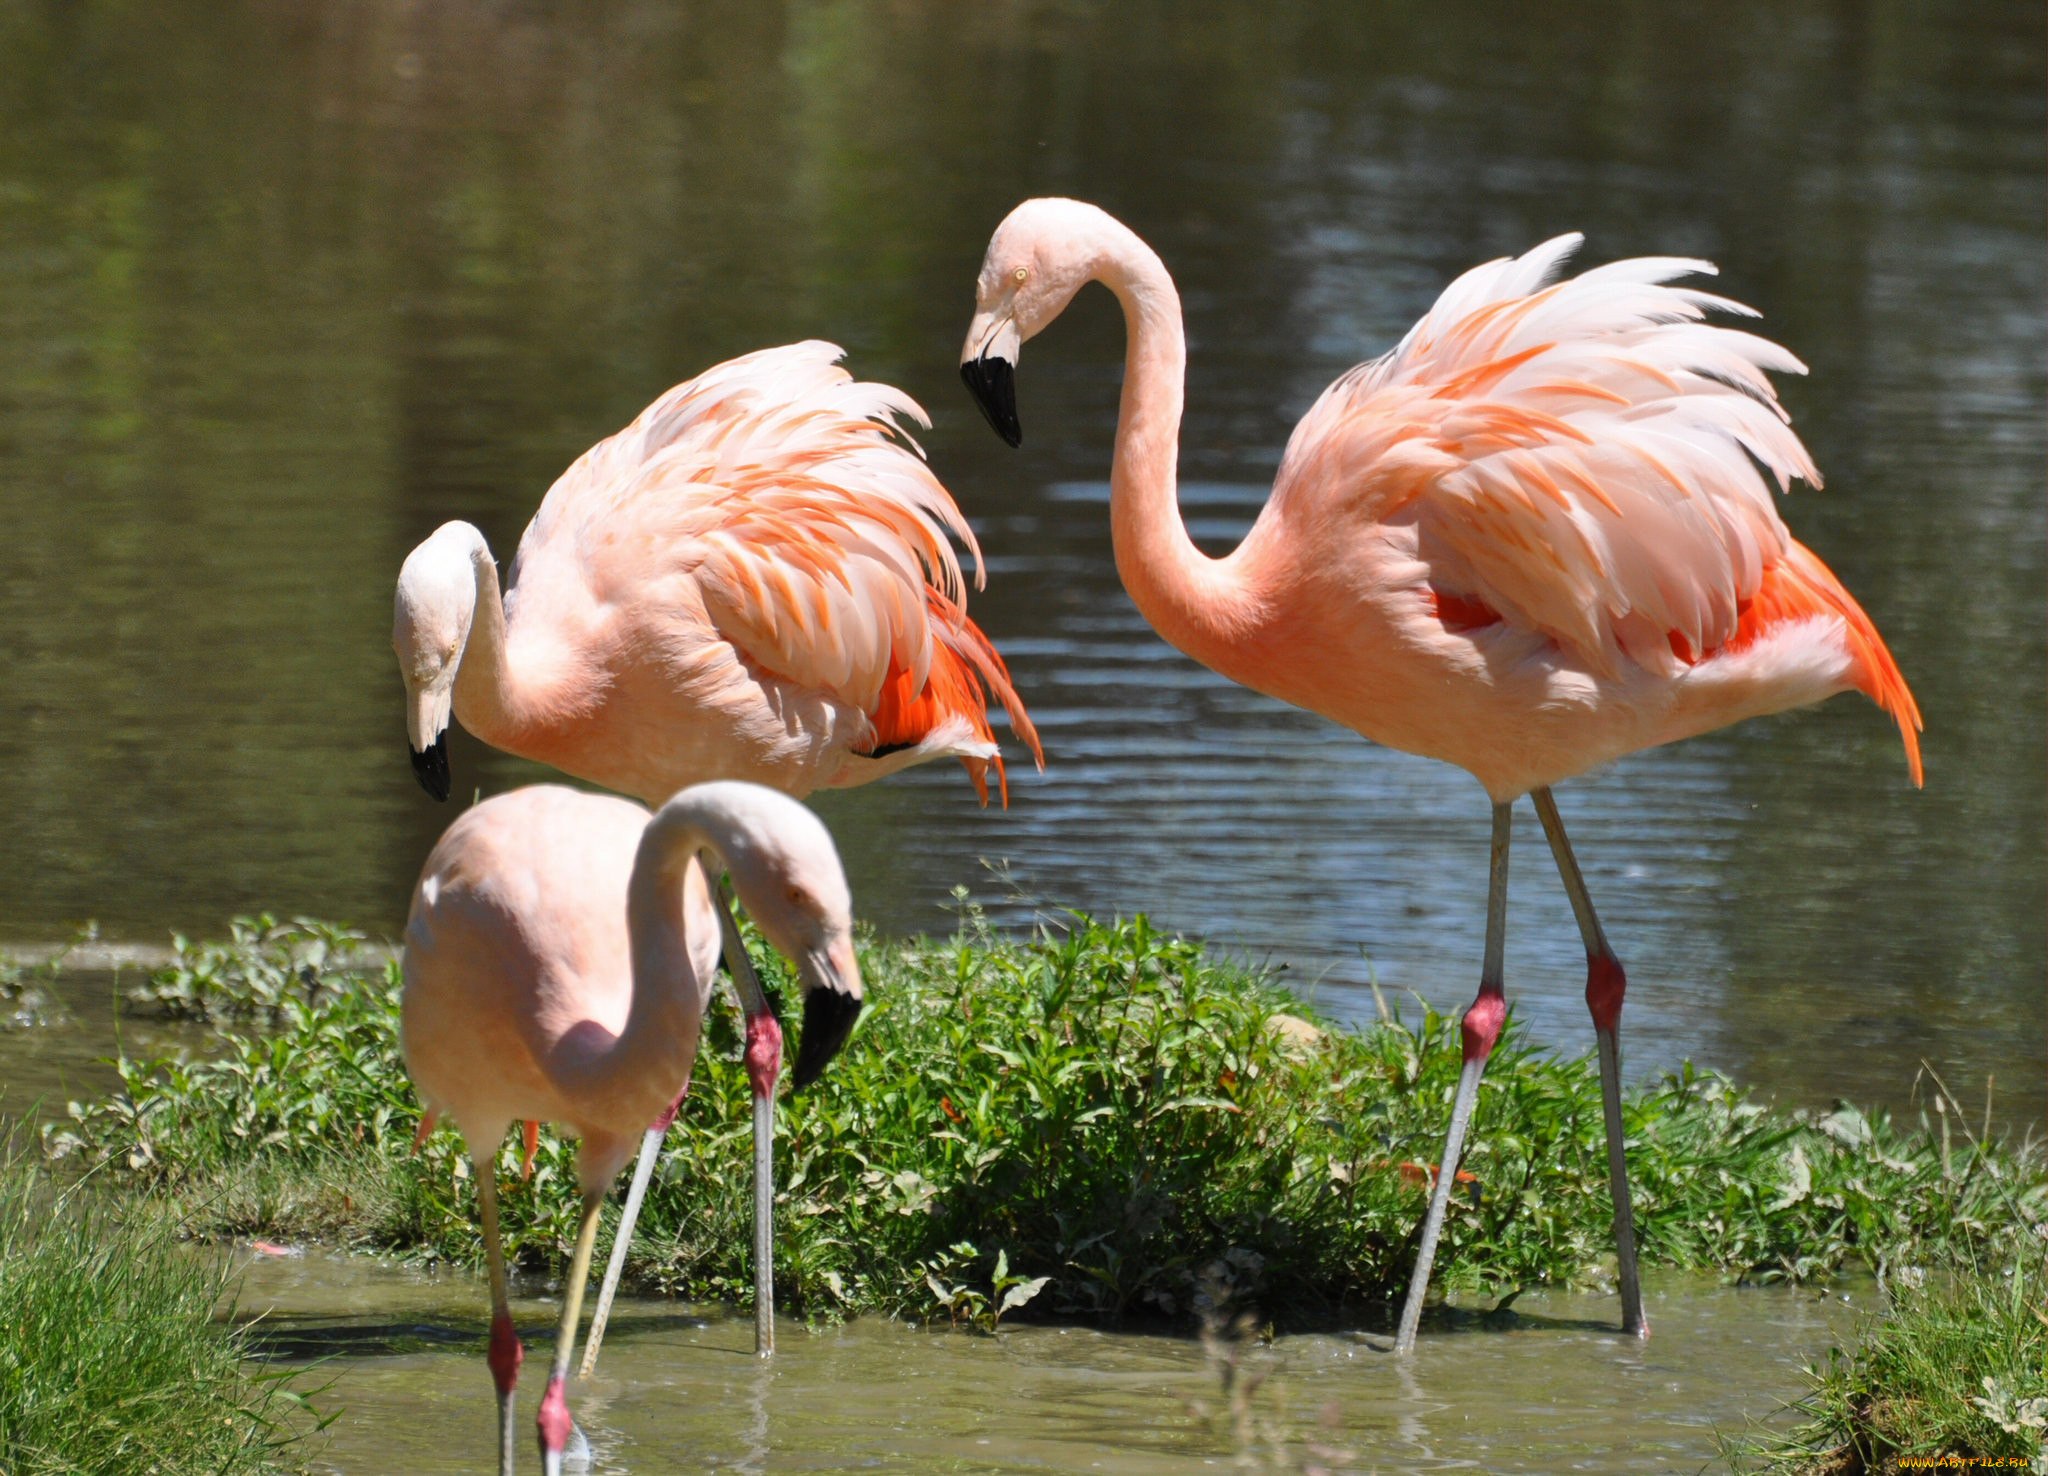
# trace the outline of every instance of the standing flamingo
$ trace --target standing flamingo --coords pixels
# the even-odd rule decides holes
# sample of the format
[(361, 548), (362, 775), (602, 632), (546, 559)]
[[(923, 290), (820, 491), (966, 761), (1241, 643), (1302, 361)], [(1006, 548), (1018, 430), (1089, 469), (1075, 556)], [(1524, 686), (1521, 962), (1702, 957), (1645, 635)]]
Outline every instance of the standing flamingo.
[(1858, 689), (1898, 721), (1913, 783), (1920, 784), (1919, 710), (1872, 621), (1817, 556), (1793, 539), (1773, 507), (1770, 487), (1821, 480), (1764, 371), (1804, 372), (1798, 359), (1764, 338), (1702, 322), (1709, 309), (1753, 317), (1741, 304), (1667, 281), (1714, 267), (1678, 257), (1624, 260), (1553, 282), (1581, 237), (1568, 235), (1460, 276), (1390, 354), (1340, 376), (1295, 428), (1262, 514), (1234, 552), (1212, 560), (1193, 545), (1177, 512), (1175, 478), (1186, 352), (1178, 294), (1159, 257), (1124, 225), (1087, 203), (1039, 198), (1014, 209), (987, 248), (961, 375), (999, 435), (1020, 444), (1013, 378), (1020, 345), (1053, 321), (1086, 282), (1102, 281), (1120, 300), (1129, 332), (1109, 508), (1117, 570), (1140, 611), (1171, 644), (1237, 682), (1333, 719), (1384, 745), (1454, 763), (1477, 777), (1493, 803), (1487, 931), (1479, 994), (1462, 1018), (1463, 1070), (1395, 1346), (1410, 1351), (1480, 1077), (1505, 1017), (1502, 964), (1511, 804), (1531, 794), (1582, 933), (1599, 1051), (1624, 1331), (1646, 1336), (1626, 1179), (1617, 1034), (1626, 978), (1595, 914), (1550, 788), (1624, 754)]
[[(852, 946), (848, 890), (829, 833), (805, 807), (769, 789), (728, 780), (686, 788), (652, 816), (638, 804), (555, 786), (531, 786), (482, 802), (457, 818), (430, 853), (415, 890), (406, 931), (401, 1037), (408, 1070), (427, 1110), (421, 1133), (445, 1114), (463, 1135), (475, 1171), (493, 1304), (489, 1361), (498, 1393), (500, 1476), (514, 1472), (514, 1387), (524, 1351), (511, 1322), (495, 1185), (497, 1152), (513, 1122), (542, 1119), (566, 1125), (581, 1138), (576, 1164), (583, 1206), (538, 1426), (545, 1470), (558, 1473), (572, 1426), (564, 1388), (602, 1199), (645, 1123), (687, 1085), (713, 980), (721, 924), (697, 858), (729, 870), (739, 897), (772, 945), (792, 960), (808, 999), (824, 995), (858, 1004), (863, 990)], [(757, 1095), (769, 1062), (748, 1054)], [(735, 969), (748, 967), (735, 935), (725, 940)]]
[[(981, 560), (972, 531), (897, 422), (929, 423), (920, 406), (892, 387), (852, 381), (834, 344), (811, 341), (734, 358), (663, 394), (624, 430), (590, 448), (554, 483), (522, 538), (505, 593), (483, 534), (465, 522), (446, 523), (410, 553), (398, 578), (392, 639), (404, 680), (414, 773), (437, 800), (451, 792), (445, 733), (452, 713), (485, 742), (655, 805), (688, 782), (742, 778), (800, 797), (817, 788), (858, 785), (934, 757), (960, 757), (985, 804), (990, 766), (1007, 801), (1005, 768), (987, 717), (985, 687), (1042, 765), (1038, 738), (997, 652), (965, 613), (963, 579), (948, 531)], [(593, 1320), (582, 1372), (593, 1368), (635, 1220), (674, 1102), (648, 1127)], [(847, 1037), (857, 1005), (817, 991), (808, 998), (798, 1085)], [(764, 998), (742, 986), (749, 1052), (780, 1064), (781, 1034)], [(773, 1348), (771, 1265), (756, 1266), (759, 1350)], [(765, 1177), (776, 1070), (756, 1106), (756, 1156)]]

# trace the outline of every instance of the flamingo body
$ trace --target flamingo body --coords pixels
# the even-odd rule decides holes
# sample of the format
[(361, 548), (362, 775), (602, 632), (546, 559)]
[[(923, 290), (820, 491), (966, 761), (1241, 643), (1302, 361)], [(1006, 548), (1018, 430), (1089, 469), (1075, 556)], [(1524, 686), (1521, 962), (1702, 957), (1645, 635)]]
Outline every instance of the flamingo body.
[(1624, 1332), (1646, 1335), (1625, 1164), (1618, 1031), (1626, 980), (1589, 897), (1550, 786), (1629, 753), (1857, 689), (1897, 721), (1913, 783), (1922, 780), (1918, 706), (1872, 621), (1816, 554), (1790, 537), (1773, 494), (1821, 479), (1768, 378), (1804, 365), (1768, 339), (1706, 321), (1710, 312), (1754, 317), (1747, 307), (1671, 281), (1714, 268), (1683, 258), (1628, 259), (1557, 279), (1580, 238), (1570, 235), (1464, 273), (1389, 354), (1339, 377), (1300, 421), (1282, 459), (1271, 498), (1238, 548), (1217, 559), (1194, 547), (1178, 512), (1175, 485), (1186, 354), (1178, 293), (1157, 254), (1106, 212), (1071, 199), (1022, 203), (995, 231), (980, 273), (961, 374), (997, 433), (1019, 444), (1014, 385), (1018, 353), (1091, 280), (1108, 285), (1123, 306), (1129, 336), (1110, 493), (1118, 573), (1141, 612), (1169, 642), (1220, 673), (1396, 748), (1459, 765), (1493, 798), (1486, 937), (1479, 993), (1460, 1021), (1464, 1067), (1394, 1346), (1411, 1349), (1480, 1079), (1505, 1017), (1504, 941), (1513, 801), (1531, 795), (1581, 932), (1600, 1065)]
[(1919, 711), (1873, 623), (1816, 555), (1793, 540), (1772, 503), (1772, 489), (1821, 478), (1787, 420), (1765, 371), (1803, 372), (1799, 360), (1764, 338), (1702, 321), (1710, 310), (1753, 315), (1739, 304), (1667, 280), (1713, 267), (1679, 257), (1622, 261), (1553, 282), (1580, 238), (1569, 235), (1461, 276), (1392, 352), (1339, 378), (1306, 414), (1290, 439), (1270, 499), (1238, 549), (1213, 561), (1192, 547), (1173, 501), (1185, 355), (1178, 298), (1159, 258), (1120, 222), (1081, 202), (1039, 199), (1017, 207), (992, 239), (964, 369), (1022, 345), (1088, 280), (1103, 280), (1123, 299), (1131, 332), (1113, 483), (1112, 520), (1119, 571), (1139, 608), (1167, 640), (1220, 673), (1396, 748), (1458, 764), (1505, 801), (1639, 750), (1853, 689), (1867, 693), (1897, 719), (1917, 783)]
[[(501, 1476), (513, 1471), (513, 1395), (524, 1353), (511, 1322), (497, 1207), (495, 1160), (513, 1121), (551, 1120), (577, 1135), (582, 1209), (547, 1386), (536, 1418), (544, 1468), (556, 1476), (571, 1438), (566, 1381), (603, 1196), (653, 1118), (688, 1085), (721, 941), (720, 918), (705, 883), (704, 854), (726, 871), (767, 939), (793, 961), (808, 1004), (825, 995), (858, 1005), (862, 985), (852, 946), (850, 901), (835, 849), (821, 823), (794, 800), (759, 786), (720, 781), (683, 790), (652, 816), (637, 804), (554, 786), (533, 786), (485, 801), (458, 817), (431, 852), (416, 887), (407, 927), (401, 1016), (403, 1056), (430, 1121), (445, 1114), (463, 1134), (475, 1169), (494, 1307), (489, 1362), (499, 1395)], [(763, 1102), (777, 1064), (755, 1071), (757, 1053), (779, 1054), (779, 1033), (757, 1031), (764, 1013), (749, 1021), (748, 1064)], [(824, 1045), (818, 1066), (845, 1036), (842, 1029)]]
[(810, 341), (733, 359), (662, 395), (625, 429), (588, 450), (553, 485), (521, 541), (504, 596), (482, 535), (465, 523), (446, 524), (409, 556), (397, 587), (393, 640), (407, 684), (414, 753), (426, 754), (445, 728), (450, 708), (483, 741), (652, 803), (686, 783), (736, 778), (795, 794), (859, 784), (933, 757), (961, 758), (985, 801), (988, 768), (1003, 782), (1005, 769), (985, 709), (992, 693), (1036, 757), (1037, 737), (1000, 657), (964, 611), (965, 579), (946, 535), (956, 535), (980, 561), (972, 532), (897, 422), (927, 423), (917, 404), (888, 386), (856, 382), (838, 365), (835, 345)]
[(415, 892), (406, 930), (401, 1044), (423, 1106), (457, 1126), (473, 1156), (494, 1153), (514, 1121), (554, 1122), (579, 1135), (578, 1173), (586, 1190), (606, 1187), (640, 1141), (641, 1130), (680, 1092), (689, 1074), (719, 952), (718, 924), (698, 868), (684, 879), (684, 967), (660, 982), (671, 1028), (649, 1038), (645, 1070), (606, 1070), (629, 1021), (634, 994), (627, 916), (628, 882), (649, 812), (639, 804), (555, 786), (531, 786), (485, 801), (460, 815), (429, 854)]

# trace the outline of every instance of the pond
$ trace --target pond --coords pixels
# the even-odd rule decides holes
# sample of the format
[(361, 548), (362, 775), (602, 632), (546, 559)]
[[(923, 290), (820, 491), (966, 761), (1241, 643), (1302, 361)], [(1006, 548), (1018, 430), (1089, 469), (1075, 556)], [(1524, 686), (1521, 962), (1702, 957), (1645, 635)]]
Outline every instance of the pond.
[[(1016, 3), (408, 4), (281, 0), (198, 8), (24, 0), (0, 10), (0, 300), (0, 945), (60, 939), (90, 917), (108, 938), (153, 943), (262, 908), (397, 930), (419, 862), (448, 818), (412, 781), (388, 639), (392, 582), (405, 551), (445, 518), (474, 520), (505, 559), (553, 476), (668, 385), (743, 350), (814, 336), (846, 344), (856, 373), (903, 386), (937, 417), (923, 443), (989, 551), (989, 588), (973, 602), (1043, 731), (1047, 771), (1014, 771), (1010, 809), (979, 811), (958, 770), (929, 768), (818, 802), (846, 851), (860, 913), (888, 933), (948, 929), (960, 886), (1012, 927), (1067, 907), (1155, 916), (1274, 965), (1341, 1017), (1369, 1017), (1373, 990), (1451, 1010), (1470, 997), (1480, 953), (1487, 806), (1470, 781), (1239, 689), (1179, 657), (1146, 628), (1115, 581), (1104, 506), (1123, 330), (1106, 294), (1090, 293), (1029, 356), (1021, 452), (997, 444), (964, 398), (954, 368), (986, 235), (1018, 199), (1055, 191), (1103, 203), (1155, 244), (1183, 289), (1192, 351), (1181, 501), (1197, 540), (1217, 552), (1251, 523), (1293, 422), (1334, 375), (1389, 346), (1457, 271), (1575, 228), (1587, 255), (1699, 254), (1813, 371), (1781, 388), (1828, 481), (1784, 512), (1875, 615), (1927, 713), (1927, 790), (1911, 791), (1891, 725), (1857, 698), (1630, 758), (1560, 798), (1633, 985), (1625, 1034), (1632, 1075), (1696, 1058), (1794, 1102), (1908, 1103), (1922, 1061), (2016, 1127), (2043, 1120), (2048, 781), (2044, 113), (2040, 6), (1733, 2), (1713, 12), (1631, 3), (1268, 4)], [(603, 1468), (1175, 1471), (1236, 1460), (1215, 1366), (1197, 1343), (1037, 1327), (981, 1339), (875, 1322), (785, 1338), (765, 1369), (727, 1313), (639, 1302), (622, 1311), (599, 1379), (578, 1396)], [(1797, 1364), (1850, 1325), (1840, 1298), (1661, 1282), (1646, 1347), (1607, 1335), (1608, 1297), (1528, 1295), (1498, 1327), (1470, 1319), (1402, 1365), (1353, 1338), (1283, 1339), (1256, 1409), (1293, 1454), (1324, 1440), (1345, 1469), (1696, 1470), (1728, 1431), (1800, 1392)], [(336, 1471), (478, 1469), (491, 1434), (478, 1282), (319, 1256), (257, 1264), (242, 1292), (280, 1357), (333, 1355)], [(1588, 1047), (1578, 940), (1525, 812), (1509, 937), (1509, 993), (1540, 1040)], [(114, 987), (95, 973), (66, 986), (73, 1025), (0, 1034), (10, 1107), (104, 1086)], [(457, 794), (499, 791), (542, 774), (457, 738)], [(527, 1286), (520, 1320), (544, 1329), (551, 1307)]]
[[(845, 343), (858, 373), (904, 386), (938, 417), (924, 444), (990, 551), (990, 588), (972, 607), (1008, 656), (1047, 741), (1045, 774), (1017, 773), (1010, 809), (979, 811), (957, 770), (930, 768), (818, 802), (848, 853), (860, 912), (886, 931), (945, 930), (956, 886), (1019, 926), (1041, 909), (1142, 910), (1274, 964), (1342, 1016), (1371, 1011), (1370, 981), (1449, 1009), (1469, 998), (1479, 956), (1487, 807), (1470, 781), (1239, 689), (1180, 658), (1145, 628), (1114, 579), (1104, 508), (1122, 329), (1106, 294), (1090, 294), (1031, 356), (1021, 453), (999, 446), (966, 403), (953, 368), (986, 233), (1018, 198), (1054, 190), (1101, 201), (1149, 236), (1182, 284), (1192, 345), (1183, 501), (1197, 537), (1220, 549), (1249, 525), (1293, 420), (1335, 373), (1387, 346), (1462, 267), (1577, 227), (1593, 260), (1640, 251), (1702, 254), (1813, 371), (1783, 391), (1830, 484), (1795, 494), (1785, 514), (1874, 612), (1927, 712), (1928, 788), (1912, 792), (1889, 723), (1856, 698), (1635, 757), (1563, 793), (1592, 885), (1634, 981), (1625, 1035), (1632, 1073), (1694, 1057), (1796, 1101), (1905, 1101), (1923, 1059), (2015, 1123), (2042, 1118), (2048, 726), (2044, 442), (2042, 18), (2037, 7), (1731, 4), (1712, 23), (1640, 5), (1235, 6), (1193, 25), (1171, 4), (543, 6), (254, 3), (177, 17), (113, 1), (0, 9), (0, 469), (10, 517), (0, 548), (0, 941), (50, 939), (93, 917), (111, 937), (157, 941), (262, 907), (396, 930), (420, 859), (448, 817), (411, 780), (388, 641), (390, 588), (405, 551), (444, 518), (475, 520), (505, 557), (554, 474), (668, 384), (739, 351), (813, 335)], [(1535, 858), (1520, 869), (1510, 925), (1509, 990), (1540, 1039), (1588, 1046), (1577, 939), (1555, 883)], [(458, 790), (498, 791), (540, 771), (457, 742)]]

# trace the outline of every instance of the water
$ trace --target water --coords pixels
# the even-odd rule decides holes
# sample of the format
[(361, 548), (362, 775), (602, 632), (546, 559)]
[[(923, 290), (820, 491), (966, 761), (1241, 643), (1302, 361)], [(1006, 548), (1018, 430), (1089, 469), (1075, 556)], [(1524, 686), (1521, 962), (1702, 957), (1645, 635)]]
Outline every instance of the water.
[[(1700, 1470), (1715, 1456), (1717, 1434), (1739, 1435), (1803, 1391), (1800, 1365), (1852, 1328), (1865, 1287), (1824, 1295), (1661, 1279), (1648, 1288), (1654, 1335), (1647, 1345), (1613, 1334), (1611, 1297), (1525, 1294), (1508, 1317), (1424, 1337), (1413, 1360), (1397, 1361), (1372, 1339), (1294, 1336), (1246, 1357), (1245, 1375), (1262, 1376), (1243, 1438), (1236, 1433), (1216, 1362), (1195, 1341), (1023, 1326), (991, 1338), (871, 1319), (814, 1332), (785, 1323), (772, 1363), (753, 1357), (751, 1318), (664, 1302), (622, 1302), (596, 1376), (571, 1397), (600, 1474), (680, 1470), (1030, 1473), (1092, 1471), (1141, 1476), (1199, 1470), (1289, 1470), (1320, 1446), (1327, 1468), (1348, 1472), (1463, 1470), (1614, 1473)], [(238, 1313), (262, 1318), (261, 1338), (285, 1362), (325, 1357), (306, 1382), (333, 1381), (320, 1403), (347, 1411), (318, 1448), (320, 1468), (340, 1473), (415, 1472), (425, 1476), (487, 1468), (495, 1445), (494, 1404), (482, 1353), (487, 1300), (475, 1280), (316, 1254), (297, 1260), (256, 1259), (243, 1282)], [(557, 1307), (531, 1286), (515, 1297), (514, 1316), (528, 1344), (519, 1426), (526, 1445)]]
[[(1342, 1015), (1368, 1011), (1367, 974), (1447, 1008), (1469, 997), (1479, 951), (1486, 804), (1468, 780), (1244, 692), (1178, 658), (1145, 628), (1114, 581), (1103, 509), (1122, 329), (1105, 294), (1090, 294), (1026, 357), (1021, 454), (998, 446), (965, 403), (952, 369), (986, 232), (1017, 198), (1054, 189), (1103, 201), (1155, 242), (1184, 289), (1192, 348), (1185, 503), (1199, 537), (1220, 548), (1249, 523), (1292, 421), (1334, 373), (1387, 345), (1462, 266), (1579, 227), (1596, 259), (1639, 250), (1708, 255), (1814, 372), (1785, 393), (1831, 484), (1786, 511), (1877, 616), (1928, 712), (1928, 790), (1911, 793), (1887, 722), (1853, 698), (1635, 758), (1563, 795), (1593, 887), (1631, 971), (1630, 1069), (1695, 1057), (1798, 1100), (1902, 1100), (1923, 1057), (2023, 1122), (2043, 1115), (2044, 686), (2042, 22), (2037, 6), (1729, 5), (1712, 24), (1642, 6), (1240, 7), (1192, 25), (1173, 6), (611, 5), (579, 9), (259, 3), (186, 15), (23, 2), (0, 23), (0, 469), (9, 515), (0, 550), (0, 938), (49, 938), (92, 916), (113, 936), (153, 940), (261, 907), (397, 928), (418, 863), (446, 818), (411, 782), (387, 637), (391, 583), (405, 550), (445, 517), (477, 521), (505, 557), (555, 472), (668, 384), (740, 350), (820, 334), (936, 411), (927, 447), (991, 550), (991, 589), (975, 603), (1043, 727), (1051, 767), (1018, 777), (1009, 812), (978, 812), (959, 773), (934, 768), (820, 803), (850, 856), (860, 910), (886, 930), (945, 929), (951, 888), (972, 885), (1012, 924), (1041, 904), (1143, 910), (1275, 963)], [(1511, 994), (1542, 1039), (1587, 1045), (1576, 935), (1525, 815), (1509, 952)], [(458, 783), (501, 790), (538, 772), (457, 742)]]
[[(1106, 296), (1090, 293), (1026, 356), (1021, 454), (998, 446), (963, 399), (953, 367), (986, 234), (1017, 199), (1053, 190), (1101, 201), (1156, 244), (1184, 290), (1192, 352), (1183, 500), (1198, 538), (1220, 550), (1250, 523), (1292, 422), (1335, 373), (1390, 344), (1455, 271), (1574, 228), (1595, 260), (1638, 251), (1705, 255), (1814, 371), (1784, 393), (1830, 481), (1785, 511), (1878, 618), (1928, 714), (1928, 790), (1910, 793), (1886, 721), (1853, 698), (1635, 758), (1563, 794), (1589, 879), (1634, 980), (1626, 1031), (1632, 1072), (1695, 1057), (1799, 1102), (1902, 1100), (1925, 1057), (1968, 1099), (1995, 1073), (2000, 1116), (2041, 1120), (2048, 750), (2044, 392), (2043, 18), (2038, 6), (1742, 3), (1714, 12), (1635, 4), (1247, 5), (867, 3), (529, 6), (276, 3), (177, 9), (12, 0), (0, 9), (0, 939), (53, 939), (96, 917), (109, 937), (153, 941), (264, 907), (396, 930), (417, 865), (448, 816), (412, 783), (387, 639), (391, 583), (404, 552), (444, 518), (475, 520), (505, 558), (554, 474), (670, 383), (755, 346), (825, 335), (939, 416), (925, 444), (991, 552), (991, 589), (974, 603), (1040, 721), (1052, 766), (1016, 776), (1009, 812), (978, 812), (960, 775), (934, 768), (820, 802), (848, 854), (861, 912), (889, 932), (946, 928), (951, 889), (971, 885), (1011, 925), (1048, 906), (1143, 910), (1274, 963), (1339, 1014), (1369, 1013), (1368, 977), (1454, 1008), (1477, 975), (1487, 813), (1476, 786), (1235, 688), (1175, 656), (1144, 627), (1115, 582), (1103, 509), (1122, 329)], [(605, 1469), (1173, 1470), (1230, 1463), (1234, 1442), (1190, 1405), (1219, 1397), (1195, 1344), (1030, 1328), (990, 1341), (873, 1324), (784, 1340), (766, 1371), (731, 1318), (635, 1303), (580, 1404)], [(1431, 1338), (1408, 1367), (1347, 1339), (1286, 1339), (1277, 1354), (1296, 1450), (1330, 1407), (1345, 1469), (1687, 1470), (1801, 1384), (1793, 1365), (1840, 1329), (1839, 1303), (1663, 1282), (1647, 1348), (1605, 1336), (1606, 1298), (1524, 1297), (1513, 1330)], [(330, 1460), (339, 1471), (478, 1469), (489, 1457), (478, 1284), (317, 1258), (256, 1268), (245, 1297), (303, 1352), (340, 1351)], [(1510, 991), (1541, 1039), (1586, 1045), (1576, 934), (1526, 823), (1509, 937)], [(109, 985), (91, 975), (67, 992), (77, 1024), (0, 1036), (9, 1104), (105, 1087)], [(458, 739), (457, 780), (492, 792), (539, 775)]]

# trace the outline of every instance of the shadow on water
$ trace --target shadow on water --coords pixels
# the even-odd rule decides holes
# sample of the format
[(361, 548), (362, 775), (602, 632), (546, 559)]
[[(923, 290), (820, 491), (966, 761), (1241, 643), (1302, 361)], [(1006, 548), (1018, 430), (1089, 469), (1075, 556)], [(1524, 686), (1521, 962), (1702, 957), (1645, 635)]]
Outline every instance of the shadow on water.
[[(484, 1346), (486, 1339), (475, 1331), (424, 1323), (380, 1323), (349, 1321), (333, 1317), (266, 1317), (237, 1319), (248, 1323), (251, 1356), (272, 1362), (307, 1362), (327, 1358), (373, 1358), (416, 1354), (429, 1348), (468, 1345)], [(538, 1328), (519, 1328), (522, 1337), (530, 1342), (546, 1335)]]

